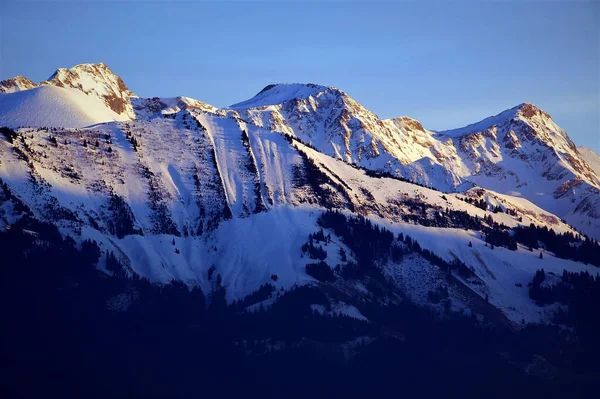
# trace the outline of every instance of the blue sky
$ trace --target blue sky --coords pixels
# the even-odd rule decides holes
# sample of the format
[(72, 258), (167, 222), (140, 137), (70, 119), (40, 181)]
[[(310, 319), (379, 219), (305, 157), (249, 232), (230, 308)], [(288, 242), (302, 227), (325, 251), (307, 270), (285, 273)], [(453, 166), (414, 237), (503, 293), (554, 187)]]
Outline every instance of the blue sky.
[(76, 2), (42, 1), (34, 2), (5, 0), (0, 7), (0, 80), (21, 74), (37, 82), (45, 79), (58, 68), (86, 62), (106, 62), (139, 96), (166, 96), (187, 95), (218, 106), (225, 106), (250, 98), (270, 82), (311, 82), (339, 87), (383, 118), (406, 115), (419, 119), (428, 128), (438, 130), (459, 127), (479, 120), (525, 101), (531, 102), (548, 111), (579, 145), (585, 145), (600, 152), (600, 2), (549, 1), (393, 2), (304, 1), (172, 2)]

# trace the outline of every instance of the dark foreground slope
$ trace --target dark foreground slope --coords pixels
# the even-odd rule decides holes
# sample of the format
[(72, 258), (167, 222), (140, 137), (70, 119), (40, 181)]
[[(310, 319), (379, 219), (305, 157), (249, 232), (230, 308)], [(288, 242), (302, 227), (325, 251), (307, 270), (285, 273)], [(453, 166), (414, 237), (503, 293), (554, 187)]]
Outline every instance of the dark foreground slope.
[(226, 304), (222, 287), (217, 284), (213, 292), (190, 291), (181, 283), (158, 287), (136, 277), (127, 279), (114, 258), (106, 268), (115, 272), (111, 277), (95, 269), (99, 251), (93, 242), (86, 242), (80, 252), (53, 227), (25, 217), (7, 232), (0, 233), (0, 290), (3, 321), (0, 336), (3, 397), (92, 397), (230, 397), (237, 394), (258, 397), (425, 396), (441, 395), (453, 397), (587, 397), (595, 390), (598, 379), (598, 363), (582, 361), (581, 353), (594, 353), (593, 340), (569, 345), (553, 327), (533, 326), (517, 332), (450, 312), (441, 318), (405, 300), (385, 304), (374, 301), (360, 309), (372, 322), (339, 316), (325, 316), (311, 310), (310, 304), (327, 305), (325, 286), (303, 286), (281, 294), (270, 293), (278, 299), (266, 310), (261, 307), (250, 313), (244, 307), (265, 295), (259, 291), (245, 303)]

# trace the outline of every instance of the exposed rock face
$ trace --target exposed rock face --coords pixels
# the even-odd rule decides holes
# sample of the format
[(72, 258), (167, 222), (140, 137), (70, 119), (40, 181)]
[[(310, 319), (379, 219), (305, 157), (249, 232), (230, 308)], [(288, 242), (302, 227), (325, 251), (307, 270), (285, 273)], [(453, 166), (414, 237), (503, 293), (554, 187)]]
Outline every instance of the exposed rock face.
[[(104, 63), (94, 64), (81, 64), (69, 69), (61, 68), (39, 86), (79, 91), (94, 100), (103, 103), (88, 109), (107, 111), (112, 115), (83, 119), (95, 121), (151, 119), (185, 110), (197, 110), (240, 120), (267, 130), (297, 137), (323, 153), (364, 168), (385, 172), (445, 191), (462, 191), (476, 185), (507, 194), (521, 196), (571, 222), (586, 233), (596, 235), (595, 230), (600, 230), (600, 220), (588, 220), (589, 211), (577, 213), (595, 203), (600, 187), (600, 158), (592, 153), (579, 150), (564, 131), (552, 119), (549, 114), (530, 103), (524, 103), (464, 128), (438, 132), (429, 131), (416, 119), (405, 117), (382, 120), (340, 89), (313, 84), (270, 84), (251, 99), (223, 109), (186, 97), (160, 98), (138, 98)], [(38, 85), (20, 76), (0, 83), (2, 93), (35, 89)], [(14, 119), (31, 113), (20, 108), (13, 112)], [(63, 98), (65, 93), (50, 93), (52, 98)], [(85, 99), (81, 98), (68, 104), (82, 105)], [(73, 114), (79, 117), (83, 110), (74, 109)], [(14, 126), (34, 125), (15, 121)], [(57, 124), (64, 127), (76, 127), (72, 125)], [(46, 107), (51, 115), (52, 107)]]
[[(572, 212), (587, 208), (577, 206), (583, 199), (594, 195), (590, 188), (600, 188), (600, 177), (582, 156), (570, 138), (552, 119), (549, 114), (530, 103), (525, 103), (466, 127), (449, 131), (437, 132), (428, 131), (415, 119), (404, 117), (382, 120), (339, 89), (311, 84), (281, 84), (267, 86), (252, 99), (227, 108), (237, 116), (265, 128), (293, 135), (312, 145), (320, 151), (343, 160), (366, 168), (390, 172), (421, 184), (447, 191), (457, 191), (475, 184), (508, 194), (516, 193), (574, 223), (588, 233), (593, 234), (593, 229), (586, 221), (584, 226)], [(600, 219), (592, 223), (600, 229)]]
[(63, 68), (58, 69), (48, 80), (39, 84), (42, 85), (50, 85), (60, 87), (65, 87), (78, 89), (88, 95), (97, 97), (103, 101), (107, 106), (117, 114), (126, 116), (131, 119), (135, 119), (135, 115), (131, 101), (131, 97), (135, 97), (135, 94), (128, 88), (120, 77), (115, 74), (103, 63), (96, 64), (81, 64), (69, 69)]
[(0, 81), (0, 93), (11, 93), (19, 91), (27, 90), (38, 86), (35, 83), (28, 79), (22, 76), (16, 76), (16, 77)]
[(224, 115), (223, 111), (219, 112), (215, 106), (187, 97), (179, 96), (181, 97), (167, 98), (161, 98), (157, 97), (147, 98), (133, 98), (132, 101), (133, 108), (137, 119), (151, 119), (151, 118), (168, 114), (172, 114), (187, 109), (194, 109)]

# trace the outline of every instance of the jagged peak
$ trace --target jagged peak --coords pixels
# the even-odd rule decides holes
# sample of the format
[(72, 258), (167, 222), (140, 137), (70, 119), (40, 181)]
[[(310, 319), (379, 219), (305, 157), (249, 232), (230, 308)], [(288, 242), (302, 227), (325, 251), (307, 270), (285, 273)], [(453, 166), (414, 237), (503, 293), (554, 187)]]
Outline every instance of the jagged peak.
[(525, 118), (532, 118), (537, 116), (551, 119), (550, 115), (533, 104), (528, 102), (520, 104), (516, 107), (517, 111), (517, 114)]
[(261, 90), (257, 95), (268, 91), (274, 88), (287, 88), (285, 89), (304, 87), (317, 90), (322, 91), (329, 89), (336, 89), (336, 88), (328, 86), (321, 85), (313, 83), (274, 83), (268, 85)]
[(2, 82), (17, 81), (21, 81), (30, 83), (35, 84), (31, 80), (21, 75), (18, 75), (1, 81)]
[(83, 72), (88, 73), (99, 73), (103, 72), (117, 76), (107, 65), (102, 62), (97, 63), (84, 63), (78, 64), (70, 68), (58, 68), (46, 81), (50, 81), (61, 75), (72, 73), (79, 73)]
[(232, 105), (226, 108), (233, 109), (254, 108), (281, 104), (287, 101), (295, 99), (304, 99), (326, 91), (332, 92), (338, 95), (346, 95), (343, 91), (334, 87), (321, 85), (312, 83), (279, 83), (275, 84), (270, 84), (265, 87), (251, 99)]
[(118, 90), (130, 96), (136, 95), (126, 86), (121, 77), (116, 74), (103, 62), (98, 63), (86, 63), (78, 64), (70, 68), (59, 68), (45, 81), (40, 83), (40, 85), (53, 85), (61, 87), (70, 87), (82, 89), (84, 91), (91, 90), (83, 87), (82, 82), (74, 82), (83, 75), (90, 77), (94, 77), (99, 81), (109, 84), (116, 84)]
[(136, 115), (136, 119), (149, 119), (164, 114), (174, 113), (184, 109), (195, 109), (203, 111), (215, 113), (219, 110), (211, 105), (189, 97), (180, 96), (178, 97), (171, 97), (167, 98), (163, 97), (141, 98), (137, 97), (131, 100)]
[(111, 70), (106, 64), (100, 62), (98, 63), (85, 63), (76, 65), (71, 68), (60, 68), (56, 70), (48, 80), (40, 83), (40, 85), (47, 85), (60, 87), (77, 89), (88, 95), (92, 95), (100, 98), (111, 109), (119, 115), (125, 114), (132, 118), (135, 116), (129, 99), (136, 96), (125, 84), (122, 79)]
[(450, 136), (462, 136), (467, 134), (485, 131), (495, 126), (501, 125), (515, 119), (531, 120), (537, 117), (551, 120), (550, 115), (533, 104), (528, 102), (524, 102), (516, 106), (501, 112), (497, 115), (488, 117), (478, 122), (460, 128), (441, 131), (437, 132), (437, 133)]
[(18, 76), (0, 81), (0, 93), (10, 93), (18, 91), (27, 90), (38, 86), (33, 82), (27, 78), (19, 74)]
[(398, 127), (405, 129), (409, 131), (413, 131), (428, 132), (423, 126), (420, 121), (411, 117), (407, 116), (401, 116), (397, 117), (386, 120), (389, 121)]

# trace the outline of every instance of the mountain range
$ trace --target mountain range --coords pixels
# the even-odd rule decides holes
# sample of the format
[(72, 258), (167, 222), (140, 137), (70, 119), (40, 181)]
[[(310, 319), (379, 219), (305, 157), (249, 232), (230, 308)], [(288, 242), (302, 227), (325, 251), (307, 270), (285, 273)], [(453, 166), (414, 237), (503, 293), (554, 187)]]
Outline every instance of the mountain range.
[[(313, 84), (272, 84), (250, 99), (221, 109), (189, 97), (139, 98), (103, 62), (58, 69), (49, 79), (38, 84), (20, 76), (0, 82), (0, 121), (4, 134), (0, 142), (0, 177), (4, 193), (0, 207), (0, 225), (7, 229), (26, 217), (53, 224), (79, 244), (93, 239), (103, 252), (98, 267), (110, 274), (103, 261), (114, 255), (127, 271), (161, 284), (176, 280), (209, 293), (215, 286), (214, 272), (227, 289), (227, 301), (242, 300), (266, 283), (278, 290), (324, 282), (308, 271), (313, 260), (322, 259), (331, 269), (360, 260), (356, 247), (331, 226), (325, 228), (320, 218), (324, 210), (337, 210), (344, 215), (361, 217), (392, 232), (418, 241), (420, 249), (401, 262), (379, 260), (383, 273), (415, 302), (431, 306), (430, 293), (441, 286), (449, 288), (454, 309), (476, 309), (484, 301), (510, 323), (547, 321), (554, 308), (540, 308), (529, 296), (526, 287), (542, 264), (546, 272), (597, 272), (597, 268), (577, 258), (562, 256), (542, 241), (532, 246), (544, 250), (545, 258), (520, 241), (508, 249), (493, 231), (505, 232), (500, 237), (518, 237), (519, 228), (544, 227), (581, 243), (600, 238), (600, 157), (590, 149), (579, 148), (546, 112), (527, 102), (465, 127), (446, 131), (430, 131), (408, 116), (383, 120), (340, 89)], [(331, 301), (334, 310), (361, 319), (360, 300), (337, 297)], [(361, 282), (338, 283), (336, 290), (358, 298), (375, 296)], [(329, 238), (317, 247), (325, 253), (313, 253), (313, 234), (323, 227)], [(426, 254), (433, 253), (445, 264), (460, 265), (447, 276)]]

